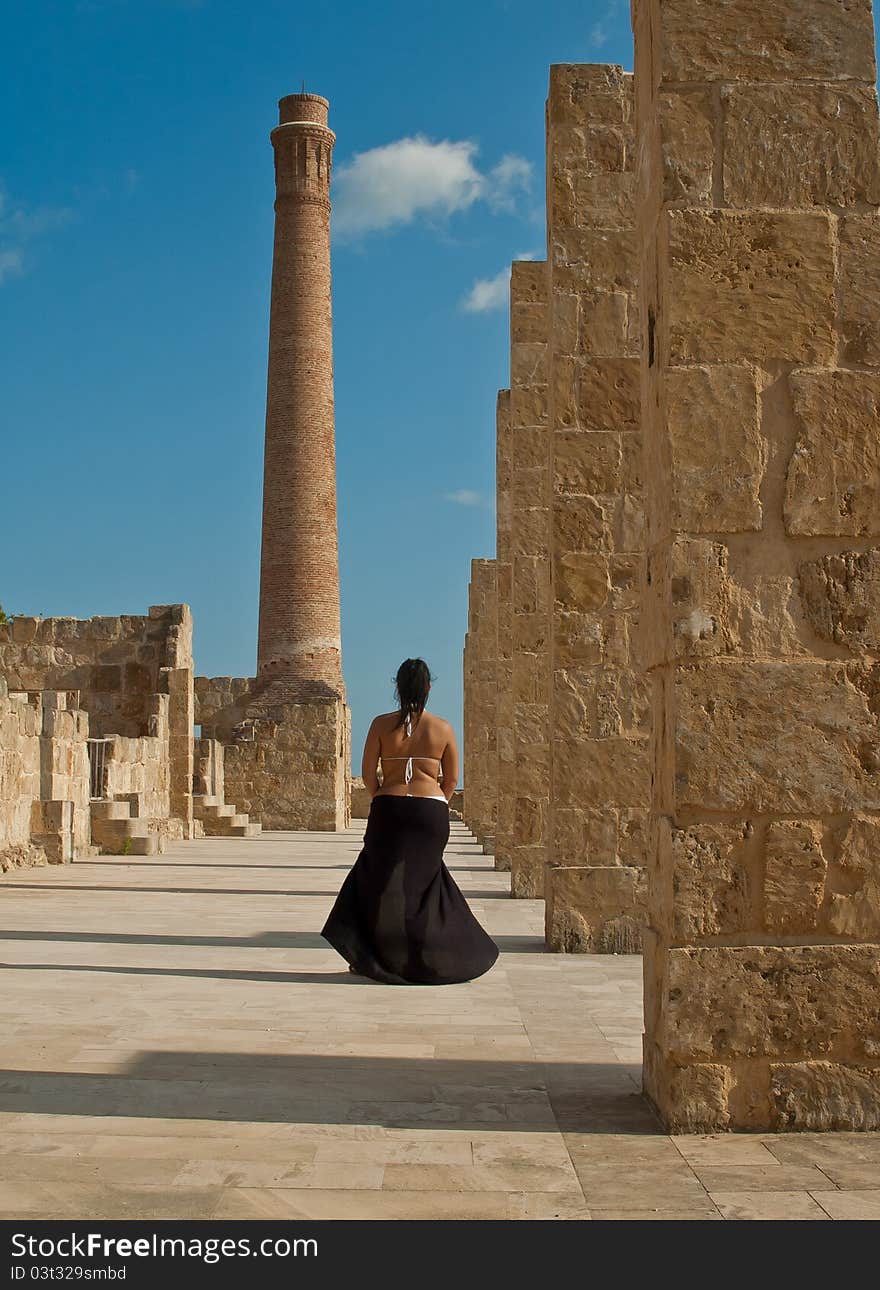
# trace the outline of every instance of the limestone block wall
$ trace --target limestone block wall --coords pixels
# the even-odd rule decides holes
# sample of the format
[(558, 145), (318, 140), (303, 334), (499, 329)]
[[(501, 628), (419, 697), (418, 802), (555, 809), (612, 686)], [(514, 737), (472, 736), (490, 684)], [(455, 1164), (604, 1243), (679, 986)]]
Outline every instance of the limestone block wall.
[[(169, 753), (169, 715), (170, 695), (157, 693), (153, 698), (154, 709), (149, 722), (150, 733), (137, 737), (113, 736), (108, 739), (105, 754), (106, 777), (105, 790), (107, 798), (118, 800), (127, 798), (132, 802), (132, 817), (164, 821), (171, 815), (170, 802), (171, 760)], [(167, 836), (168, 830), (158, 829)]]
[(32, 804), (40, 795), (40, 744), (41, 712), (21, 693), (9, 693), (5, 679), (0, 675), (0, 872), (15, 867), (46, 863), (45, 850), (31, 841)]
[(651, 678), (654, 734), (649, 918), (645, 949), (645, 1088), (668, 1124), (677, 1129), (880, 1129), (880, 884), (880, 618), (876, 607), (880, 561), (880, 330), (878, 120), (871, 4), (866, 0), (634, 0), (642, 299), (642, 396), (648, 529), (644, 633)]
[(156, 695), (168, 695), (167, 724), (161, 756), (169, 759), (169, 819), (179, 821), (168, 828), (172, 836), (192, 837), (192, 740), (193, 736), (192, 617), (188, 604), (150, 606), (147, 615), (96, 616), (90, 619), (17, 617), (10, 623), (0, 625), (0, 670), (11, 690), (37, 691), (50, 690), (79, 691), (79, 703), (88, 713), (91, 737), (119, 736), (135, 740), (151, 734), (151, 722), (156, 714)]
[(77, 692), (44, 691), (40, 694), (28, 696), (39, 712), (40, 743), (40, 768), (39, 803), (35, 802), (32, 814), (32, 840), (44, 847), (49, 863), (62, 863), (88, 854), (91, 846), (90, 810), (90, 766), (88, 753), (89, 715), (81, 706)]
[(224, 745), (224, 780), (227, 800), (261, 821), (264, 829), (338, 830), (347, 827), (351, 818), (350, 711), (342, 698), (329, 695), (306, 702), (283, 702), (268, 696), (262, 684), (252, 678), (195, 677), (195, 722), (201, 726), (202, 736), (219, 739)]
[(464, 821), (481, 843), (488, 847), (493, 846), (497, 808), (497, 678), (497, 642), (496, 565), (494, 560), (472, 560), (469, 588), (469, 609), (464, 660)]
[(511, 350), (510, 425), (511, 459), (510, 510), (511, 602), (511, 683), (513, 702), (513, 761), (500, 763), (513, 801), (509, 851), (512, 895), (527, 898), (543, 897), (549, 798), (549, 666), (548, 643), (550, 583), (549, 563), (548, 346), (549, 324), (547, 264), (543, 262), (513, 262), (511, 280)]
[(216, 796), (225, 801), (224, 756), (224, 746), (220, 740), (203, 737), (194, 740), (194, 768), (193, 781), (194, 793), (199, 795)]
[(62, 692), (9, 692), (5, 679), (0, 675), (0, 873), (13, 868), (48, 863), (61, 863), (88, 852), (90, 841), (89, 816), (88, 714), (75, 706), (75, 696)]
[(494, 723), (496, 734), (496, 762), (494, 864), (497, 870), (509, 871), (513, 844), (514, 798), (514, 702), (512, 672), (512, 621), (513, 617), (511, 541), (512, 506), (512, 439), (509, 389), (498, 392), (496, 407), (496, 510), (495, 607), (496, 709)]
[(650, 787), (649, 718), (646, 685), (636, 650), (640, 575), (644, 548), (640, 418), (633, 100), (632, 77), (617, 66), (568, 64), (552, 66), (547, 104), (547, 205), (550, 326), (549, 342), (551, 566), (550, 661), (550, 774), (546, 930), (548, 947), (559, 950), (639, 952)]

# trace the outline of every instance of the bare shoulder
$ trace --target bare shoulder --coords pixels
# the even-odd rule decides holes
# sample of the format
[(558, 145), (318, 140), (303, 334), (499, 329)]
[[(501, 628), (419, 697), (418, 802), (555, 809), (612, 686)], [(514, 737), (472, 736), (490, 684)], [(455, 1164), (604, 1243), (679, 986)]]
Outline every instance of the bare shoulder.
[(454, 733), (452, 725), (449, 721), (435, 714), (426, 711), (424, 715), (430, 719), (432, 731), (447, 743), (454, 742)]
[(395, 710), (394, 712), (377, 714), (373, 719), (371, 723), (370, 730), (374, 733), (382, 733), (392, 728), (396, 721), (398, 714)]

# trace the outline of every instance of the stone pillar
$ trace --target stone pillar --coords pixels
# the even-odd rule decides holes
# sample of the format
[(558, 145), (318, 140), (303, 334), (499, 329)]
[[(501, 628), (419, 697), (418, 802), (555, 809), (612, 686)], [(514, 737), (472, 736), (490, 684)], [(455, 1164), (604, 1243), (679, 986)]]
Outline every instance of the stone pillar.
[(877, 878), (880, 849), (880, 444), (880, 325), (878, 125), (871, 4), (864, 0), (634, 0), (642, 269), (643, 413), (648, 531), (645, 622), (654, 711), (650, 919), (645, 948), (645, 1089), (673, 1129), (880, 1129), (880, 889)]
[(192, 643), (193, 631), (192, 613), (188, 604), (149, 606), (149, 619), (169, 619), (169, 626), (165, 641), (164, 655), (159, 669), (159, 686), (169, 697), (168, 717), (169, 771), (169, 812), (174, 823), (169, 832), (170, 837), (194, 838), (194, 822), (192, 793), (194, 758), (194, 685)]
[(512, 565), (511, 561), (512, 475), (512, 454), (509, 389), (498, 391), (496, 409), (496, 686), (496, 760), (494, 864), (497, 870), (509, 871), (513, 837), (514, 802), (513, 746), (514, 706), (512, 683)]
[(258, 654), (258, 680), (281, 678), (289, 696), (323, 690), (342, 695), (335, 460), (329, 219), (329, 187), (334, 134), (327, 126), (328, 100), (313, 94), (297, 94), (280, 100), (280, 123), (270, 134), (275, 156), (276, 189), (265, 444)]
[(496, 561), (472, 559), (469, 589), (468, 630), (465, 643), (464, 706), (464, 821), (480, 842), (489, 850), (494, 845), (497, 769), (496, 731), (497, 711), (496, 657), (497, 644), (496, 625)]
[(636, 657), (639, 580), (644, 548), (640, 444), (632, 80), (619, 66), (553, 65), (547, 105), (547, 205), (550, 296), (551, 611), (550, 644), (552, 672), (550, 724), (551, 777), (546, 920), (547, 944), (555, 950), (639, 952), (650, 784), (648, 710), (644, 678)]
[(513, 762), (505, 768), (514, 800), (510, 856), (512, 896), (527, 898), (543, 897), (549, 784), (549, 661), (547, 652), (549, 619), (548, 396), (548, 296), (547, 265), (543, 262), (513, 262), (511, 282), (511, 556), (513, 740)]

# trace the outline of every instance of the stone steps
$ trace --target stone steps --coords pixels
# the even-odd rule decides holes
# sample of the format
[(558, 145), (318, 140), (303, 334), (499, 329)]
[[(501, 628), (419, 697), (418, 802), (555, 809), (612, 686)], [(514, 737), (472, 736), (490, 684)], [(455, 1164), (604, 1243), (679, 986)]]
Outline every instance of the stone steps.
[(261, 823), (251, 820), (248, 814), (237, 810), (235, 806), (215, 796), (195, 794), (193, 798), (193, 809), (194, 817), (202, 822), (206, 836), (255, 837), (261, 833)]
[(159, 830), (158, 821), (148, 818), (131, 816), (132, 802), (128, 799), (116, 800), (93, 800), (90, 805), (92, 844), (98, 847), (101, 854), (127, 855), (155, 855), (164, 851), (164, 839)]

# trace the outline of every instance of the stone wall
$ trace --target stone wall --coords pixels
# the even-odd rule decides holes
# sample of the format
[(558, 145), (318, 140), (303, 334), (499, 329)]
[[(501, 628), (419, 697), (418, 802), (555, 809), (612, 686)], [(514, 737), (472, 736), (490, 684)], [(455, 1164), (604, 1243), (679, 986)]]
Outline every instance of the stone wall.
[(512, 438), (510, 414), (510, 390), (500, 390), (496, 398), (496, 593), (495, 606), (496, 710), (494, 720), (496, 735), (496, 763), (494, 865), (497, 870), (510, 871), (513, 843), (514, 797), (514, 702), (512, 672), (512, 622), (513, 618), (511, 536), (512, 506)]
[(632, 77), (617, 66), (553, 65), (547, 104), (547, 201), (550, 332), (549, 344), (551, 565), (550, 664), (550, 774), (546, 926), (548, 947), (561, 951), (639, 951), (646, 831), (650, 787), (648, 706), (644, 679), (636, 653), (639, 585), (644, 546), (639, 409), (638, 307), (636, 298), (635, 181)]
[[(167, 776), (165, 817), (169, 836), (192, 837), (192, 740), (193, 736), (192, 619), (188, 605), (151, 605), (147, 615), (98, 616), (87, 619), (18, 617), (0, 627), (0, 671), (11, 690), (33, 691), (58, 690), (78, 692), (80, 705), (88, 712), (90, 737), (118, 736), (124, 739), (159, 738), (156, 723), (160, 709), (165, 713), (160, 745), (154, 745), (157, 759), (168, 762), (166, 771), (157, 766), (154, 778), (157, 792), (163, 774)], [(167, 704), (159, 705), (158, 696), (166, 696)]]
[[(126, 799), (131, 803), (133, 817), (164, 821), (170, 818), (170, 789), (171, 767), (169, 752), (169, 697), (166, 693), (153, 696), (154, 710), (150, 720), (150, 733), (137, 737), (113, 736), (107, 739), (105, 755), (106, 766), (105, 793), (107, 798), (119, 801)], [(165, 836), (169, 836), (168, 830), (160, 830)]]
[(878, 121), (871, 5), (865, 0), (702, 0), (635, 0), (643, 346), (642, 392), (649, 549), (644, 611), (654, 724), (649, 930), (645, 947), (645, 1087), (668, 1125), (681, 1129), (880, 1129), (880, 884), (880, 619), (876, 608), (880, 568), (880, 374)]
[(89, 852), (89, 768), (87, 748), (88, 714), (76, 706), (76, 695), (65, 692), (9, 692), (5, 678), (0, 675), (0, 873), (13, 868), (48, 863), (62, 863)]
[(464, 655), (464, 821), (488, 852), (493, 848), (497, 807), (497, 681), (497, 635), (496, 566), (494, 560), (472, 560), (469, 590), (469, 613)]
[(513, 761), (502, 763), (512, 801), (512, 820), (509, 850), (512, 895), (525, 898), (543, 897), (549, 791), (549, 669), (548, 642), (550, 585), (549, 564), (548, 344), (549, 324), (547, 265), (543, 262), (514, 262), (512, 267), (510, 317), (511, 336), (510, 403), (511, 477), (510, 493), (511, 619), (511, 684), (513, 700)]
[(202, 737), (217, 738), (224, 744), (224, 775), (226, 796), (242, 811), (261, 820), (264, 829), (339, 830), (350, 823), (350, 711), (342, 698), (330, 695), (305, 702), (284, 702), (253, 678), (195, 677), (195, 722), (201, 726)]

